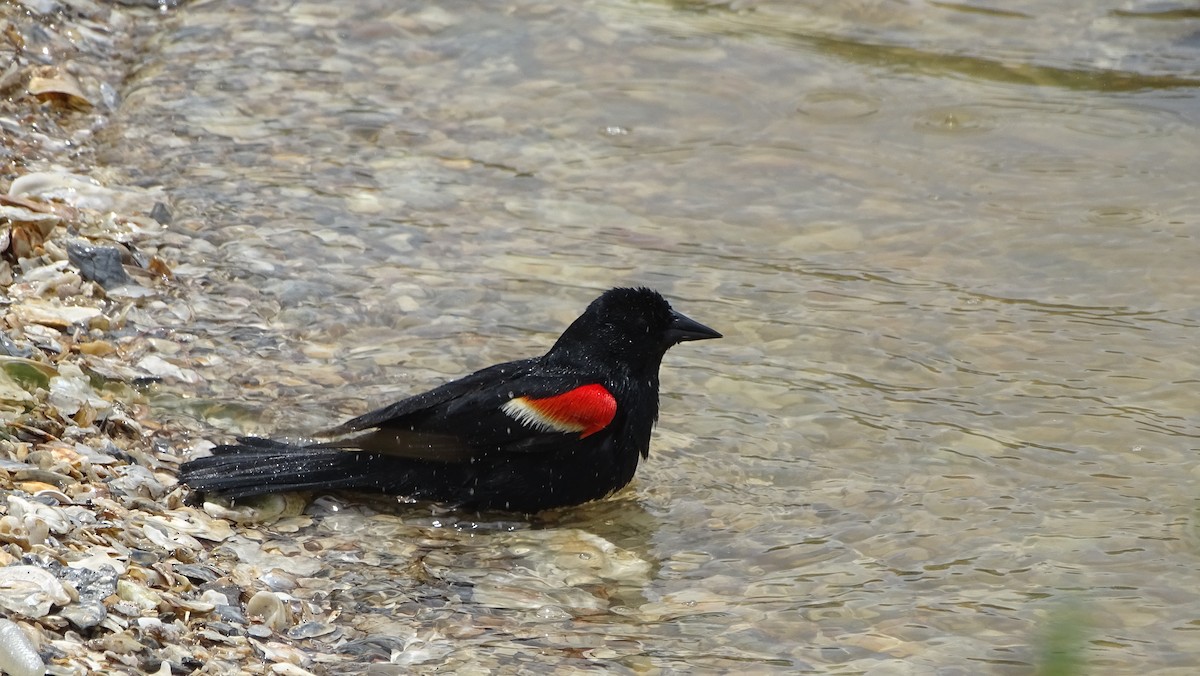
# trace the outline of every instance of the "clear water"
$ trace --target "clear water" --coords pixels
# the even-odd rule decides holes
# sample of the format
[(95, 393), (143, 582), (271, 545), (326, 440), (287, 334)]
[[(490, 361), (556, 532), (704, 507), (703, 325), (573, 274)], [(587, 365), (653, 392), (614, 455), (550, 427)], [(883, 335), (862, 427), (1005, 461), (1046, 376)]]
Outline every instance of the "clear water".
[(164, 183), (178, 208), (177, 272), (192, 294), (177, 332), (205, 383), (164, 392), (163, 414), (187, 418), (216, 439), (226, 431), (290, 434), (322, 426), (491, 363), (539, 353), (600, 289), (637, 282), (661, 289), (682, 311), (725, 332), (725, 340), (676, 347), (663, 365), (663, 413), (651, 455), (631, 490), (613, 500), (529, 522), (373, 506), (313, 507), (314, 523), (297, 534), (264, 531), (268, 541), (345, 573), (359, 581), (331, 596), (344, 637), (393, 636), (391, 654), (312, 641), (313, 651), (340, 655), (336, 672), (391, 658), (398, 668), (869, 673), (1028, 673), (1058, 652), (1098, 673), (1192, 673), (1200, 647), (1200, 538), (1197, 534), (1200, 232), (1200, 18), (1183, 3), (1043, 3), (841, 2), (267, 2), (199, 2), (184, 7), (128, 88), (106, 159), (139, 181)]

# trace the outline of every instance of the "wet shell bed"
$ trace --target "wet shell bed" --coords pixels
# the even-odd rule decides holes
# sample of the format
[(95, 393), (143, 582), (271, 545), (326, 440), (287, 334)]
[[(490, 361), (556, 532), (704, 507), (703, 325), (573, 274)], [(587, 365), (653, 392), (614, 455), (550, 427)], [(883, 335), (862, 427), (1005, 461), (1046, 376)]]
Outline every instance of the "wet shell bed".
[(311, 520), (297, 515), (303, 506), (282, 499), (258, 510), (187, 506), (175, 477), (179, 457), (165, 441), (183, 437), (185, 430), (165, 428), (148, 417), (147, 392), (164, 379), (187, 382), (196, 375), (178, 357), (176, 329), (189, 321), (185, 290), (172, 273), (188, 235), (170, 230), (171, 210), (157, 187), (118, 185), (95, 163), (94, 142), (118, 104), (118, 89), (140, 47), (141, 33), (158, 25), (158, 3), (99, 4), (86, 0), (0, 3), (0, 291), (0, 419), (0, 672), (13, 675), (109, 673), (308, 673), (317, 653), (296, 648), (298, 641), (331, 634), (328, 604), (304, 601), (296, 579), (273, 569), (278, 556), (258, 551), (261, 534), (245, 523), (267, 520), (292, 531)]
[[(395, 507), (394, 501), (344, 503), (327, 496), (310, 505), (302, 496), (271, 496), (248, 505), (192, 504), (176, 477), (180, 459), (211, 448), (212, 431), (192, 416), (156, 421), (149, 405), (160, 382), (177, 387), (201, 382), (197, 368), (217, 359), (189, 329), (197, 305), (211, 304), (188, 280), (201, 278), (189, 264), (211, 246), (174, 220), (164, 190), (149, 180), (138, 186), (102, 165), (103, 136), (120, 103), (119, 88), (168, 8), (156, 2), (105, 4), (82, 0), (33, 0), (0, 4), (0, 311), (0, 420), (0, 673), (22, 676), (45, 674), (212, 674), (407, 673), (421, 663), (481, 673), (498, 668), (520, 668), (547, 638), (543, 626), (512, 627), (500, 615), (519, 611), (552, 623), (602, 613), (650, 579), (652, 564), (592, 533), (567, 527), (539, 530), (527, 521), (457, 521), (455, 515), (419, 510), (402, 520), (374, 517)], [(648, 669), (632, 635), (566, 639), (570, 653), (598, 667), (617, 657), (636, 672)], [(383, 589), (356, 569), (382, 561), (397, 572)], [(688, 598), (647, 608), (669, 618)], [(463, 530), (496, 536), (464, 547)], [(594, 508), (602, 514), (623, 504), (620, 498)], [(459, 588), (481, 612), (465, 612)]]

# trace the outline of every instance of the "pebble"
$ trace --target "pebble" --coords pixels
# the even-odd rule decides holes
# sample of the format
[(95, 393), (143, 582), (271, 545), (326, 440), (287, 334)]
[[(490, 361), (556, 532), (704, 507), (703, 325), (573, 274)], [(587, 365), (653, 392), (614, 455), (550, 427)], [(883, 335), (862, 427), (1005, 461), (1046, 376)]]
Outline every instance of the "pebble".
[(67, 250), (71, 264), (78, 268), (83, 279), (95, 282), (106, 288), (127, 284), (131, 281), (122, 264), (122, 253), (120, 249), (110, 246), (93, 246), (82, 242), (72, 241), (67, 243)]

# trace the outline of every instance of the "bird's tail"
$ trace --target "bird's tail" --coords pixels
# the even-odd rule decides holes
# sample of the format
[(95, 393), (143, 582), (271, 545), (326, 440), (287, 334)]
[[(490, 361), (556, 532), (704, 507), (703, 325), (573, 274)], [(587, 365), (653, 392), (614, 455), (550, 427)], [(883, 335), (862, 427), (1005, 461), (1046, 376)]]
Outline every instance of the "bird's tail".
[(197, 491), (216, 493), (231, 498), (240, 498), (263, 494), (310, 490), (357, 489), (390, 491), (419, 497), (421, 473), (417, 467), (400, 468), (396, 466), (396, 458), (365, 452), (359, 452), (316, 446), (305, 446), (252, 437), (240, 437), (236, 443), (214, 447), (211, 455), (186, 462), (180, 468), (179, 479)]

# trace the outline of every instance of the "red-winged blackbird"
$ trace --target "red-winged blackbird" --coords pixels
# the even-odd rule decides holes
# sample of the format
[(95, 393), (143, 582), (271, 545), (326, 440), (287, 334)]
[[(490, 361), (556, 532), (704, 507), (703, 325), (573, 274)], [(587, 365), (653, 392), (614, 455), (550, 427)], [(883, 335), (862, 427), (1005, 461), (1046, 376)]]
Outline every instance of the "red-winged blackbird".
[(356, 418), (320, 435), (339, 438), (331, 442), (303, 446), (256, 438), (239, 438), (237, 444), (214, 447), (213, 455), (192, 460), (181, 466), (181, 480), (195, 489), (234, 498), (298, 490), (362, 489), (471, 508), (529, 512), (581, 503), (606, 496), (632, 480), (640, 457), (647, 457), (652, 428), (658, 416), (659, 367), (666, 350), (679, 342), (722, 337), (719, 333), (675, 311), (657, 292), (644, 288), (614, 288), (600, 295), (568, 328), (545, 355), (496, 365)]

